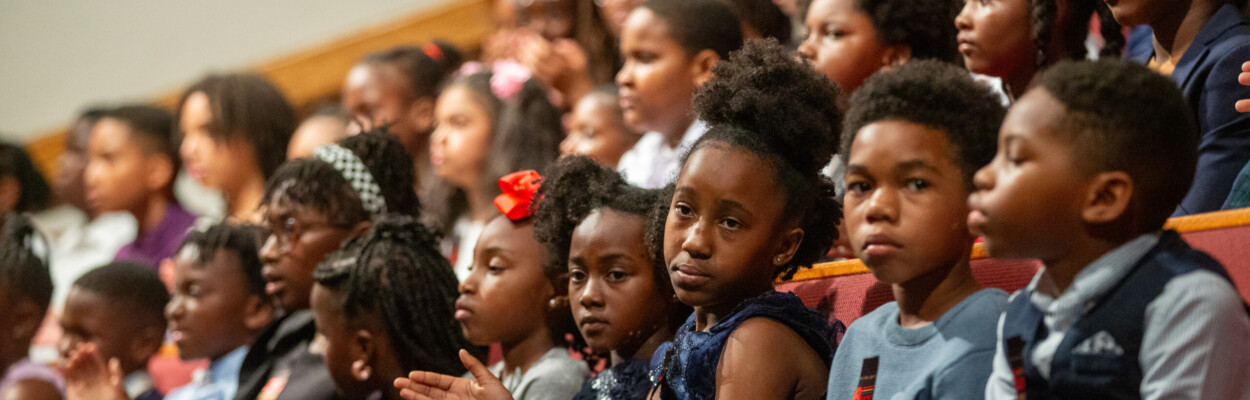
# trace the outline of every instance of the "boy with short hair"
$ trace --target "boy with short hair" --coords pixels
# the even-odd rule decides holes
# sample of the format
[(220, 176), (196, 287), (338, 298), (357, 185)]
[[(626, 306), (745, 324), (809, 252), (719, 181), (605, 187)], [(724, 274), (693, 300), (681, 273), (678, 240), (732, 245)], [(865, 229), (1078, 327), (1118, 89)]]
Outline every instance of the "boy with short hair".
[(155, 269), (162, 260), (172, 256), (196, 218), (179, 205), (173, 194), (173, 184), (179, 168), (179, 159), (172, 131), (173, 117), (169, 112), (152, 106), (133, 105), (120, 107), (107, 112), (94, 126), (88, 148), (89, 160), (85, 173), (88, 201), (98, 212), (127, 211), (135, 217), (139, 229), (135, 240), (118, 251), (116, 260), (138, 262)]
[(258, 244), (262, 233), (259, 228), (221, 223), (204, 231), (190, 233), (175, 257), (175, 283), (172, 297), (165, 311), (173, 341), (178, 347), (182, 360), (208, 358), (211, 363), (208, 370), (198, 373), (194, 381), (169, 393), (166, 400), (231, 399), (236, 395), (240, 369), (249, 345), (272, 318), (275, 310), (264, 291), (265, 281), (261, 274), (261, 263), (258, 257)]
[(67, 362), (66, 375), (70, 397), (85, 385), (92, 388), (98, 387), (100, 376), (84, 376), (90, 380), (81, 379), (83, 367), (89, 367), (91, 362), (82, 363), (81, 349), (92, 348), (90, 358), (98, 357), (102, 360), (116, 359), (124, 390), (129, 398), (140, 400), (161, 399), (160, 395), (152, 386), (151, 379), (146, 370), (148, 362), (160, 349), (166, 328), (164, 309), (169, 300), (169, 295), (156, 273), (145, 265), (125, 261), (111, 263), (86, 273), (75, 282), (69, 293), (60, 321), (64, 334), (59, 344), (62, 357)]
[(1191, 248), (1173, 231), (1160, 229), (1189, 188), (1196, 166), (1198, 134), (1193, 117), (1175, 84), (1143, 66), (1116, 61), (1059, 64), (1042, 75), (1034, 88), (1019, 99), (1007, 116), (1000, 132), (998, 155), (974, 177), (977, 190), (970, 198), (970, 229), (983, 235), (985, 248), (992, 257), (1003, 259), (1039, 258), (1045, 266), (1025, 289), (1013, 296), (999, 324), (999, 343), (985, 397), (993, 399), (1100, 398), (1137, 398), (1250, 399), (1250, 382), (1244, 375), (1250, 364), (1250, 315), (1221, 264), (1203, 252)]
[(846, 155), (845, 226), (853, 249), (878, 280), (891, 286), (895, 300), (852, 322), (834, 357), (827, 392), (829, 399), (858, 399), (865, 395), (885, 399), (979, 399), (990, 373), (995, 345), (994, 328), (1008, 296), (1003, 290), (982, 288), (971, 273), (970, 254), (974, 239), (965, 226), (973, 173), (994, 157), (994, 138), (1005, 112), (990, 89), (973, 81), (963, 68), (932, 60), (919, 60), (872, 76), (852, 97), (846, 119), (841, 154)]

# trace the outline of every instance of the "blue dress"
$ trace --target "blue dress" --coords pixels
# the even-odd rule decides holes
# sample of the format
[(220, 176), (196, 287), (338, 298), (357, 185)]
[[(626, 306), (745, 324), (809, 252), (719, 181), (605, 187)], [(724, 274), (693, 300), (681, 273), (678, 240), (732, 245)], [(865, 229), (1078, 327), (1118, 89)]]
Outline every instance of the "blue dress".
[(575, 395), (574, 400), (646, 400), (651, 384), (649, 376), (650, 366), (649, 360), (628, 360), (603, 371), (593, 378), (585, 382), (580, 392)]
[(833, 331), (827, 318), (805, 306), (799, 298), (792, 293), (770, 292), (747, 300), (706, 332), (695, 331), (695, 316), (691, 315), (676, 333), (673, 341), (664, 344), (656, 351), (651, 363), (652, 367), (651, 374), (652, 385), (658, 388), (663, 399), (691, 400), (714, 399), (716, 390), (715, 375), (723, 348), (733, 331), (744, 322), (754, 317), (764, 317), (780, 322), (794, 331), (820, 356), (827, 367), (831, 364), (833, 348), (831, 342)]

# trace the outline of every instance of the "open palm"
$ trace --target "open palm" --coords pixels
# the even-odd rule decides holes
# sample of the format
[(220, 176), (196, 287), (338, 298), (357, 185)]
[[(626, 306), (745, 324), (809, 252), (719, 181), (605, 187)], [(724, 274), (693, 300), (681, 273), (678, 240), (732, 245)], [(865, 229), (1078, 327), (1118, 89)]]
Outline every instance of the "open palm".
[(460, 377), (455, 377), (431, 372), (419, 371), (412, 371), (407, 378), (398, 378), (394, 383), (395, 387), (400, 389), (400, 397), (409, 400), (513, 400), (512, 396), (499, 379), (492, 374), (482, 363), (466, 351), (462, 349), (459, 354), (461, 361), (476, 380)]

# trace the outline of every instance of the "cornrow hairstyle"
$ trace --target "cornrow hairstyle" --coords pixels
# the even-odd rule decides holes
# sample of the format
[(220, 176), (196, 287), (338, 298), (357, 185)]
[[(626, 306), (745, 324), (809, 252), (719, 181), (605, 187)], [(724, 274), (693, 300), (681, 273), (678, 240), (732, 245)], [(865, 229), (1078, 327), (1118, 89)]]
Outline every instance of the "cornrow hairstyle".
[(20, 196), (12, 211), (19, 212), (34, 212), (43, 210), (51, 206), (52, 196), (51, 188), (44, 177), (34, 164), (25, 150), (21, 147), (0, 140), (0, 178), (9, 177), (15, 179), (20, 189)]
[[(538, 200), (534, 220), (535, 238), (547, 248), (548, 262), (544, 269), (547, 276), (553, 278), (566, 275), (573, 233), (585, 218), (597, 209), (608, 209), (641, 217), (644, 224), (643, 230), (647, 235), (644, 240), (653, 269), (653, 277), (658, 286), (671, 295), (673, 291), (661, 249), (656, 249), (649, 245), (650, 212), (660, 203), (662, 191), (658, 189), (645, 189), (629, 185), (618, 172), (601, 166), (587, 156), (568, 156), (560, 159), (543, 173), (544, 181), (535, 196)], [(689, 313), (689, 307), (681, 304), (677, 315), (670, 316), (670, 327), (677, 328)]]
[(426, 97), (436, 97), (443, 81), (458, 68), (462, 58), (460, 51), (452, 45), (444, 41), (436, 41), (426, 46), (434, 46), (437, 50), (426, 51), (426, 49), (405, 45), (392, 48), (368, 54), (361, 60), (360, 64), (369, 65), (388, 65), (397, 69), (407, 82), (407, 92), (411, 96), (405, 100), (409, 102)]
[(146, 265), (132, 262), (116, 261), (87, 272), (73, 283), (73, 287), (88, 291), (103, 297), (110, 306), (126, 312), (120, 313), (126, 315), (134, 322), (143, 325), (164, 328), (167, 322), (164, 312), (165, 307), (171, 298), (166, 288), (155, 271)]
[(943, 132), (952, 151), (951, 157), (960, 166), (967, 190), (973, 189), (972, 178), (976, 171), (991, 161), (995, 155), (998, 131), (1006, 111), (990, 88), (973, 80), (966, 70), (955, 65), (933, 60), (917, 60), (875, 75), (866, 80), (864, 86), (852, 95), (844, 122), (840, 154), (849, 155), (851, 146), (859, 131), (864, 127), (875, 122), (898, 120), (910, 122)]
[[(1103, 49), (1096, 54), (1105, 57), (1119, 57), (1123, 49), (1125, 42), (1120, 25), (1115, 20), (1108, 6), (1101, 0), (1030, 0), (1030, 18), (1033, 42), (1038, 52), (1037, 67), (1043, 67), (1059, 59), (1068, 58), (1075, 60), (1088, 59), (1089, 52), (1085, 45), (1089, 30), (1088, 22), (1093, 15), (1097, 14), (1100, 24), (1100, 32), (1105, 42)], [(1047, 54), (1048, 44), (1053, 34), (1053, 29), (1060, 29), (1065, 41), (1063, 47), (1066, 53), (1057, 59), (1055, 55)], [(1058, 21), (1058, 6), (1055, 1), (1066, 1), (1072, 11), (1068, 20)]]
[(327, 223), (334, 227), (348, 229), (359, 223), (370, 219), (369, 213), (365, 210), (357, 192), (351, 187), (349, 182), (330, 164), (318, 159), (294, 159), (283, 164), (267, 182), (261, 205), (266, 205), (274, 201), (282, 201), (292, 205), (317, 212), (327, 217)]
[[(174, 117), (169, 111), (156, 107), (145, 105), (124, 105), (108, 111), (101, 117), (115, 119), (126, 124), (131, 129), (130, 140), (135, 140), (148, 154), (159, 154), (168, 158), (176, 171), (180, 168), (181, 160), (179, 153), (179, 145), (173, 131)], [(169, 184), (172, 188), (172, 178)]]
[(265, 233), (262, 227), (247, 225), (237, 225), (225, 222), (221, 222), (203, 231), (194, 230), (190, 232), (175, 254), (181, 254), (185, 251), (194, 249), (194, 267), (201, 268), (209, 263), (214, 262), (221, 252), (228, 252), (237, 257), (238, 263), (248, 285), (247, 289), (251, 294), (262, 297), (266, 297), (265, 288), (266, 282), (261, 273), (262, 263), (259, 258), (259, 253)]
[(660, 19), (666, 21), (673, 37), (686, 51), (690, 57), (706, 49), (713, 50), (723, 60), (729, 57), (729, 53), (743, 46), (743, 37), (739, 19), (731, 8), (719, 0), (648, 0), (640, 6), (649, 9)]
[(789, 44), (792, 39), (793, 25), (790, 18), (784, 14), (780, 8), (772, 0), (723, 0), (741, 21), (757, 31), (761, 38), (773, 38), (784, 44)]
[(1052, 130), (1071, 144), (1082, 167), (1091, 172), (1123, 170), (1133, 178), (1133, 201), (1140, 204), (1136, 212), (1141, 214), (1143, 231), (1152, 231), (1160, 228), (1187, 192), (1192, 182), (1197, 160), (1199, 132), (1196, 120), (1175, 82), (1139, 64), (1117, 60), (1101, 60), (1097, 62), (1063, 62), (1051, 68), (1040, 76), (1034, 90), (1043, 90), (1065, 107)]
[(349, 240), (341, 249), (331, 254), (313, 271), (316, 282), (341, 297), (343, 312), (350, 324), (370, 316), (381, 322), (397, 351), (396, 356), (404, 370), (422, 370), (457, 376), (467, 371), (457, 357), (458, 348), (475, 349), (463, 336), (453, 317), (458, 283), (451, 266), (438, 250), (435, 235), (408, 215), (388, 214), (379, 217), (366, 235)]
[(46, 256), (48, 245), (45, 239), (40, 235), (29, 217), (14, 213), (0, 214), (0, 288), (0, 292), (7, 296), (10, 302), (16, 299), (28, 299), (40, 307), (41, 313), (46, 313), (50, 303), (53, 291), (53, 285)]
[[(532, 78), (523, 83), (519, 91), (506, 100), (498, 98), (491, 89), (492, 72), (482, 72), (456, 79), (448, 87), (462, 87), (468, 90), (472, 98), (484, 108), (491, 119), (491, 136), (484, 162), (483, 173), (477, 187), (484, 193), (483, 201), (491, 201), (502, 192), (498, 185), (498, 180), (509, 173), (525, 170), (541, 170), (559, 157), (559, 144), (564, 138), (561, 112), (548, 101), (547, 92), (538, 81)], [(438, 181), (425, 202), (427, 208), (427, 224), (436, 228), (441, 234), (447, 234), (453, 226), (456, 219), (469, 208), (464, 191), (445, 181)], [(494, 207), (482, 203), (482, 207)]]
[(379, 186), (388, 210), (417, 218), (420, 213), (420, 202), (415, 191), (415, 176), (412, 157), (395, 135), (387, 134), (384, 128), (379, 128), (372, 131), (362, 133), (339, 140), (338, 144), (352, 152), (361, 160)]
[(885, 46), (906, 45), (911, 51), (911, 59), (936, 59), (953, 63), (962, 63), (962, 58), (958, 52), (956, 36), (958, 31), (953, 22), (961, 10), (964, 2), (956, 0), (855, 0), (853, 4), (855, 9), (868, 16), (877, 33), (877, 37)]
[[(752, 41), (713, 68), (713, 77), (697, 92), (693, 103), (696, 116), (709, 124), (708, 132), (683, 156), (683, 166), (690, 155), (705, 147), (724, 145), (756, 155), (772, 167), (777, 184), (784, 192), (783, 220), (797, 220), (805, 235), (791, 260), (776, 269), (779, 277), (790, 278), (799, 268), (809, 266), (825, 254), (837, 236), (836, 227), (841, 218), (841, 205), (835, 198), (834, 183), (819, 173), (830, 161), (839, 138), (841, 117), (836, 104), (840, 90), (824, 76), (796, 60), (789, 51), (773, 39)], [(652, 245), (662, 248), (662, 241)], [(664, 225), (656, 221), (652, 227)]]
[(263, 177), (268, 179), (285, 160), (288, 143), (298, 124), (294, 110), (277, 88), (261, 76), (245, 74), (211, 74), (198, 81), (185, 91), (180, 100), (174, 123), (177, 130), (181, 112), (190, 96), (196, 93), (203, 93), (209, 98), (212, 116), (209, 131), (215, 140), (241, 139), (251, 144), (253, 155)]

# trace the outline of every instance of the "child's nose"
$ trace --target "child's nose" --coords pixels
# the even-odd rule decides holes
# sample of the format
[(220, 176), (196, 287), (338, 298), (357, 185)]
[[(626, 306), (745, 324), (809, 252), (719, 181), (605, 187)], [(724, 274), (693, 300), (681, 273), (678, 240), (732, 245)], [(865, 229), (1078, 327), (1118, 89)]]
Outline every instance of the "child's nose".
[(582, 289), (580, 298), (578, 299), (580, 304), (585, 308), (590, 308), (604, 305), (603, 304), (602, 293), (602, 288), (603, 282), (596, 279), (587, 279), (586, 286)]
[(709, 258), (711, 251), (711, 241), (709, 237), (711, 227), (709, 223), (700, 220), (691, 226), (686, 230), (682, 244), (682, 250), (689, 254), (693, 258), (700, 259)]
[(885, 188), (879, 188), (873, 192), (866, 205), (867, 209), (865, 216), (868, 222), (879, 222), (888, 221), (892, 222), (897, 220), (898, 215), (897, 193), (893, 190), (889, 190)]
[(995, 163), (991, 162), (991, 163), (979, 169), (973, 176), (973, 183), (976, 190), (987, 190), (992, 188), (994, 184), (993, 174), (991, 169)]

